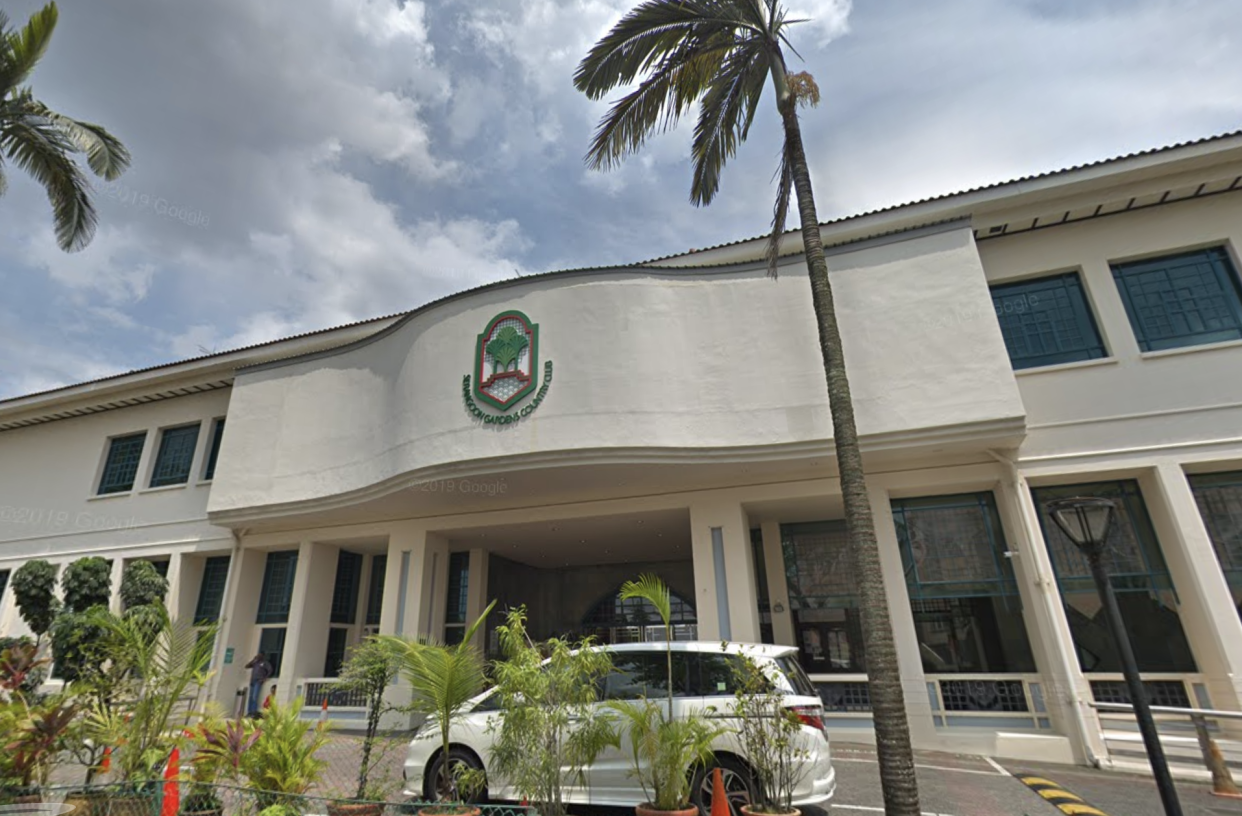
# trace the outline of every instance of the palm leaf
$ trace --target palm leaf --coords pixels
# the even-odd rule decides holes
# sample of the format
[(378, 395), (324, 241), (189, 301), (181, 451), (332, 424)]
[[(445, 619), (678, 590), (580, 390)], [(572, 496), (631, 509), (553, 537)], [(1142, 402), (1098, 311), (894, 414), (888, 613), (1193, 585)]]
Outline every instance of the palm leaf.
[(64, 116), (35, 101), (32, 106), (33, 112), (44, 117), (72, 141), (78, 150), (86, 155), (89, 166), (96, 175), (109, 181), (117, 179), (130, 165), (131, 157), (124, 145), (114, 136), (101, 126)]
[(52, 1), (33, 15), (19, 33), (8, 31), (8, 18), (0, 15), (0, 34), (4, 41), (0, 46), (0, 97), (6, 97), (24, 83), (47, 50), (58, 19), (57, 5)]
[(782, 145), (780, 163), (777, 173), (779, 179), (771, 232), (765, 248), (765, 259), (767, 263), (769, 277), (777, 278), (777, 265), (779, 258), (781, 239), (785, 231), (788, 211), (793, 185), (792, 165), (789, 159), (787, 147)]
[(669, 588), (658, 576), (648, 573), (644, 573), (637, 579), (628, 581), (620, 587), (619, 596), (622, 600), (638, 598), (649, 601), (655, 608), (666, 628), (670, 625), (671, 617), (671, 598)]
[(76, 148), (59, 130), (39, 117), (19, 114), (5, 121), (0, 129), (0, 151), (44, 187), (53, 210), (55, 232), (58, 244), (64, 251), (76, 251), (86, 246), (94, 235), (97, 217), (89, 196), (89, 187), (80, 169), (68, 156)]

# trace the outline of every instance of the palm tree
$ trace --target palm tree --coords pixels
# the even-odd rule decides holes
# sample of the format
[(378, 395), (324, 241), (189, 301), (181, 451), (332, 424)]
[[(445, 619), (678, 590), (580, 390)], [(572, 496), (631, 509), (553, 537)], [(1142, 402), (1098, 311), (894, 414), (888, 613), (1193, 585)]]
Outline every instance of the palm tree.
[(53, 211), (57, 243), (63, 251), (78, 251), (90, 243), (95, 231), (97, 219), (86, 177), (71, 155), (85, 153), (88, 165), (94, 174), (108, 181), (116, 179), (129, 167), (130, 156), (124, 145), (101, 126), (69, 118), (50, 109), (34, 97), (31, 89), (24, 84), (47, 49), (58, 18), (56, 3), (51, 2), (32, 16), (20, 32), (11, 29), (7, 15), (0, 11), (0, 196), (7, 186), (3, 165), (7, 159), (23, 169), (45, 188)]
[(783, 49), (796, 53), (786, 37), (787, 13), (777, 0), (646, 0), (626, 14), (585, 56), (574, 75), (575, 86), (592, 99), (601, 99), (617, 88), (638, 85), (614, 103), (599, 124), (586, 157), (594, 169), (610, 169), (641, 148), (650, 134), (670, 129), (697, 102), (700, 108), (693, 138), (691, 202), (707, 206), (718, 192), (721, 170), (748, 133), (765, 86), (770, 79), (785, 132), (773, 223), (766, 253), (770, 274), (774, 275), (791, 191), (795, 191), (834, 429), (834, 441), (862, 611), (869, 684), (887, 815), (915, 816), (920, 812), (909, 732), (870, 503), (865, 482), (850, 391), (807, 162), (797, 115), (798, 104), (817, 104), (819, 92), (808, 73), (790, 74)]

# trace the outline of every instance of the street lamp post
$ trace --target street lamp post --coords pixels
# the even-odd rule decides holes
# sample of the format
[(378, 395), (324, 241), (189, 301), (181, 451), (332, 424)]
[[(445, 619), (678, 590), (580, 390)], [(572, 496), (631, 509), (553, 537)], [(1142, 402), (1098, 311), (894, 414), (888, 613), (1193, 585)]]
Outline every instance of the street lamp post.
[(1103, 558), (1106, 548), (1105, 543), (1115, 509), (1112, 500), (1095, 497), (1075, 497), (1048, 502), (1046, 507), (1056, 525), (1087, 558), (1093, 578), (1102, 601), (1106, 619), (1117, 648), (1134, 710), (1166, 816), (1182, 816), (1182, 811), (1142, 683), (1128, 634), (1124, 626)]

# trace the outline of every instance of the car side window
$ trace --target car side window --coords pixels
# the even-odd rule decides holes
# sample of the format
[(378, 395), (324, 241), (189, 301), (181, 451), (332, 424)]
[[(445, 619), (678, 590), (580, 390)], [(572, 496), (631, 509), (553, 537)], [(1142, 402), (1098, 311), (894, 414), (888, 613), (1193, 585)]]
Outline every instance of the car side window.
[(740, 682), (746, 675), (746, 666), (741, 656), (732, 654), (699, 653), (699, 695), (707, 697), (716, 696), (732, 696), (737, 692)]
[[(605, 679), (604, 700), (634, 700), (646, 697), (653, 699), (667, 696), (667, 655), (655, 652), (621, 652), (613, 654), (613, 670)], [(689, 679), (691, 664), (688, 653), (677, 652), (673, 655), (674, 697), (690, 697), (691, 685)]]

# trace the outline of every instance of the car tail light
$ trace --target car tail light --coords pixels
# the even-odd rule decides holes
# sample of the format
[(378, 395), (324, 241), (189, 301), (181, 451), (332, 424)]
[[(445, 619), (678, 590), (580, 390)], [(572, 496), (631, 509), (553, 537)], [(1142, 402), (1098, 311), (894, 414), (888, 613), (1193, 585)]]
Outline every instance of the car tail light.
[(827, 733), (823, 717), (823, 709), (819, 706), (794, 706), (787, 709), (803, 724), (812, 727), (818, 730), (827, 738)]

